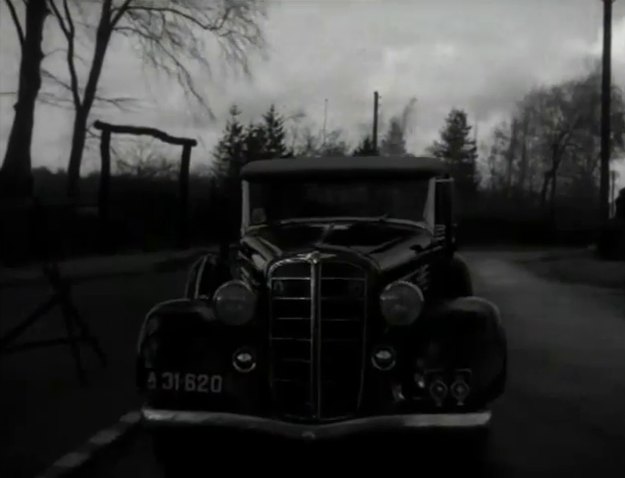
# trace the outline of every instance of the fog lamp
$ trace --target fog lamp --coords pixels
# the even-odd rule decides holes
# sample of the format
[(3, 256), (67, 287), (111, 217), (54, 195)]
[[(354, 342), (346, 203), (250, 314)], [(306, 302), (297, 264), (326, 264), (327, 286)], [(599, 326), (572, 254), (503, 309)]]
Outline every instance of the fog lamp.
[(415, 383), (420, 389), (424, 389), (426, 385), (425, 384), (425, 378), (423, 374), (419, 373), (415, 373), (413, 377)]
[(430, 395), (436, 404), (436, 405), (440, 407), (447, 396), (449, 391), (447, 386), (441, 378), (437, 378), (430, 384), (429, 391)]
[(395, 366), (396, 362), (396, 354), (393, 348), (389, 346), (378, 346), (374, 351), (372, 355), (372, 362), (375, 368), (382, 371), (387, 371), (391, 369)]
[(236, 370), (241, 373), (248, 373), (252, 371), (256, 368), (256, 358), (254, 353), (252, 350), (245, 348), (236, 351), (233, 356), (233, 365)]
[(458, 401), (458, 405), (462, 406), (464, 403), (467, 397), (470, 393), (470, 388), (467, 382), (461, 377), (457, 377), (455, 381), (452, 384), (450, 388), (452, 396)]

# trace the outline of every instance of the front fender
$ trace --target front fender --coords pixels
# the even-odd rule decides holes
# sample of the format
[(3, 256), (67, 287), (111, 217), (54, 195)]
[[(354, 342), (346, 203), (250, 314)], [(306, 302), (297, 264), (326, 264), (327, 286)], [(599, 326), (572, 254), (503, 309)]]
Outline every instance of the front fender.
[(412, 338), (418, 344), (417, 349), (430, 368), (439, 368), (444, 370), (463, 369), (471, 370), (475, 389), (483, 402), (488, 402), (500, 396), (504, 391), (507, 374), (507, 338), (502, 324), (500, 310), (491, 302), (481, 297), (472, 296), (443, 301), (431, 308), (421, 319)]
[[(253, 350), (258, 360), (264, 362), (265, 350), (258, 346), (257, 330), (254, 326), (229, 326), (218, 320), (209, 302), (204, 300), (183, 298), (157, 304), (146, 316), (140, 331), (137, 346), (136, 373), (136, 386), (148, 405), (176, 409), (211, 409), (217, 411), (249, 411), (260, 402), (259, 394), (262, 389), (259, 383), (264, 372), (260, 370), (242, 374), (233, 367), (233, 356), (241, 349)], [(200, 376), (204, 381), (204, 391), (211, 392), (206, 386), (209, 378), (216, 377), (220, 384), (219, 393), (201, 394), (182, 385), (182, 381), (188, 376), (193, 380)], [(175, 387), (151, 386), (151, 377), (164, 377), (163, 373), (176, 379)]]
[(232, 278), (230, 268), (214, 254), (206, 254), (197, 259), (190, 268), (187, 277), (184, 293), (184, 298), (195, 299), (202, 297), (211, 297), (217, 288), (226, 281)]
[(449, 299), (452, 299), (460, 297), (472, 297), (474, 293), (472, 277), (468, 264), (462, 256), (455, 254), (450, 261), (447, 277), (444, 285), (445, 297)]

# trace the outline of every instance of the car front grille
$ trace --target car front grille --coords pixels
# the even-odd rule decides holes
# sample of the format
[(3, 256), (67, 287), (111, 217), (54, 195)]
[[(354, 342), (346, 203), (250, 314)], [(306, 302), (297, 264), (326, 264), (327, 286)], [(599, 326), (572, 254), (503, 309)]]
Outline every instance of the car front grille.
[(366, 323), (367, 286), (366, 273), (361, 267), (345, 262), (328, 259), (295, 258), (283, 260), (272, 267), (269, 278), (270, 302), (271, 380), (278, 414), (287, 417), (308, 420), (329, 420), (352, 416), (358, 410), (363, 379)]

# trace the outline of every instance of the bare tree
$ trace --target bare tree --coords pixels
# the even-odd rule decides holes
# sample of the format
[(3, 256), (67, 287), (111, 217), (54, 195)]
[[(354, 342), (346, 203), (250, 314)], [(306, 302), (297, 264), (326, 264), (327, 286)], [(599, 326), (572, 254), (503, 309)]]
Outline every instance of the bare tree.
[(260, 20), (265, 14), (263, 0), (221, 0), (217, 1), (193, 0), (102, 0), (94, 3), (100, 5), (92, 56), (89, 63), (87, 78), (82, 86), (77, 67), (78, 14), (84, 13), (84, 1), (47, 0), (67, 43), (66, 58), (69, 76), (69, 85), (75, 110), (72, 141), (69, 159), (67, 193), (72, 198), (77, 197), (82, 157), (87, 133), (87, 121), (96, 97), (107, 51), (113, 36), (120, 35), (132, 38), (139, 46), (144, 64), (169, 75), (177, 80), (187, 96), (211, 112), (207, 102), (201, 93), (190, 71), (189, 62), (199, 63), (210, 71), (210, 65), (206, 55), (204, 39), (208, 34), (217, 40), (227, 61), (249, 73), (248, 55), (249, 49), (258, 49), (265, 45)]
[[(592, 71), (586, 75), (549, 87), (538, 88), (530, 92), (519, 102), (510, 122), (498, 127), (494, 136), (489, 165), (498, 190), (508, 195), (514, 192), (516, 197), (527, 199), (535, 198), (554, 225), (556, 218), (556, 204), (558, 197), (566, 200), (565, 207), (591, 210), (597, 193), (600, 135), (600, 73)], [(623, 150), (625, 146), (625, 105), (620, 89), (613, 88), (613, 129), (612, 148)]]
[(8, 9), (17, 33), (21, 51), (21, 58), (19, 70), (19, 82), (17, 94), (17, 100), (14, 107), (15, 114), (0, 175), (0, 189), (3, 195), (10, 196), (20, 196), (29, 195), (32, 190), (32, 183), (31, 170), (32, 166), (31, 151), (35, 106), (41, 85), (40, 67), (43, 56), (42, 47), (43, 31), (45, 22), (48, 12), (45, 0), (31, 0), (24, 3), (24, 19), (22, 24), (18, 10), (11, 0), (4, 0)]
[(332, 129), (324, 135), (323, 132), (315, 133), (312, 126), (308, 125), (303, 128), (301, 136), (295, 149), (296, 155), (300, 156), (315, 157), (327, 157), (348, 156), (349, 152), (350, 146), (344, 138), (344, 132), (340, 129)]
[(116, 158), (115, 165), (118, 174), (132, 176), (140, 178), (157, 178), (176, 179), (179, 167), (178, 166), (179, 157), (175, 159), (165, 154), (159, 149), (153, 149), (152, 144), (144, 141), (139, 141), (124, 150), (123, 154), (115, 153)]

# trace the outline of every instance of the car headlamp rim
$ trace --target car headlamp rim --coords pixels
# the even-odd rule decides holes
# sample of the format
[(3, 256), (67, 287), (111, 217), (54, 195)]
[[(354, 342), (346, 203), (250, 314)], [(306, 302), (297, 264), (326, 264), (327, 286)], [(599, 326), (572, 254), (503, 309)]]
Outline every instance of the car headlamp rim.
[(413, 283), (406, 280), (398, 280), (390, 283), (386, 286), (384, 288), (382, 292), (382, 294), (397, 286), (407, 286), (412, 289), (416, 292), (422, 297), (423, 297), (423, 293), (420, 287), (417, 285)]
[(239, 279), (232, 279), (225, 282), (218, 287), (213, 294), (212, 297), (213, 303), (218, 295), (226, 288), (233, 285), (238, 285), (243, 287), (248, 290), (251, 294), (256, 295), (254, 291), (246, 281)]
[[(380, 305), (383, 318), (391, 325), (409, 325), (415, 322), (421, 314), (423, 309), (423, 306), (425, 302), (425, 298), (423, 292), (419, 286), (411, 282), (404, 280), (398, 280), (392, 282), (384, 287), (379, 297)], [(393, 289), (399, 287), (406, 287), (415, 293), (418, 298), (420, 308), (418, 312), (412, 320), (407, 324), (393, 324), (389, 319), (384, 313), (382, 302), (385, 295), (389, 293)]]
[(224, 292), (227, 289), (234, 286), (243, 288), (249, 292), (251, 299), (251, 306), (252, 312), (248, 318), (240, 323), (236, 323), (235, 325), (243, 325), (251, 320), (252, 320), (254, 312), (256, 308), (257, 299), (257, 295), (253, 289), (245, 281), (238, 279), (234, 279), (225, 282), (216, 289), (212, 296), (211, 302), (217, 319), (226, 324), (232, 325), (232, 323), (228, 321), (224, 321), (220, 315), (218, 302), (220, 297)]

